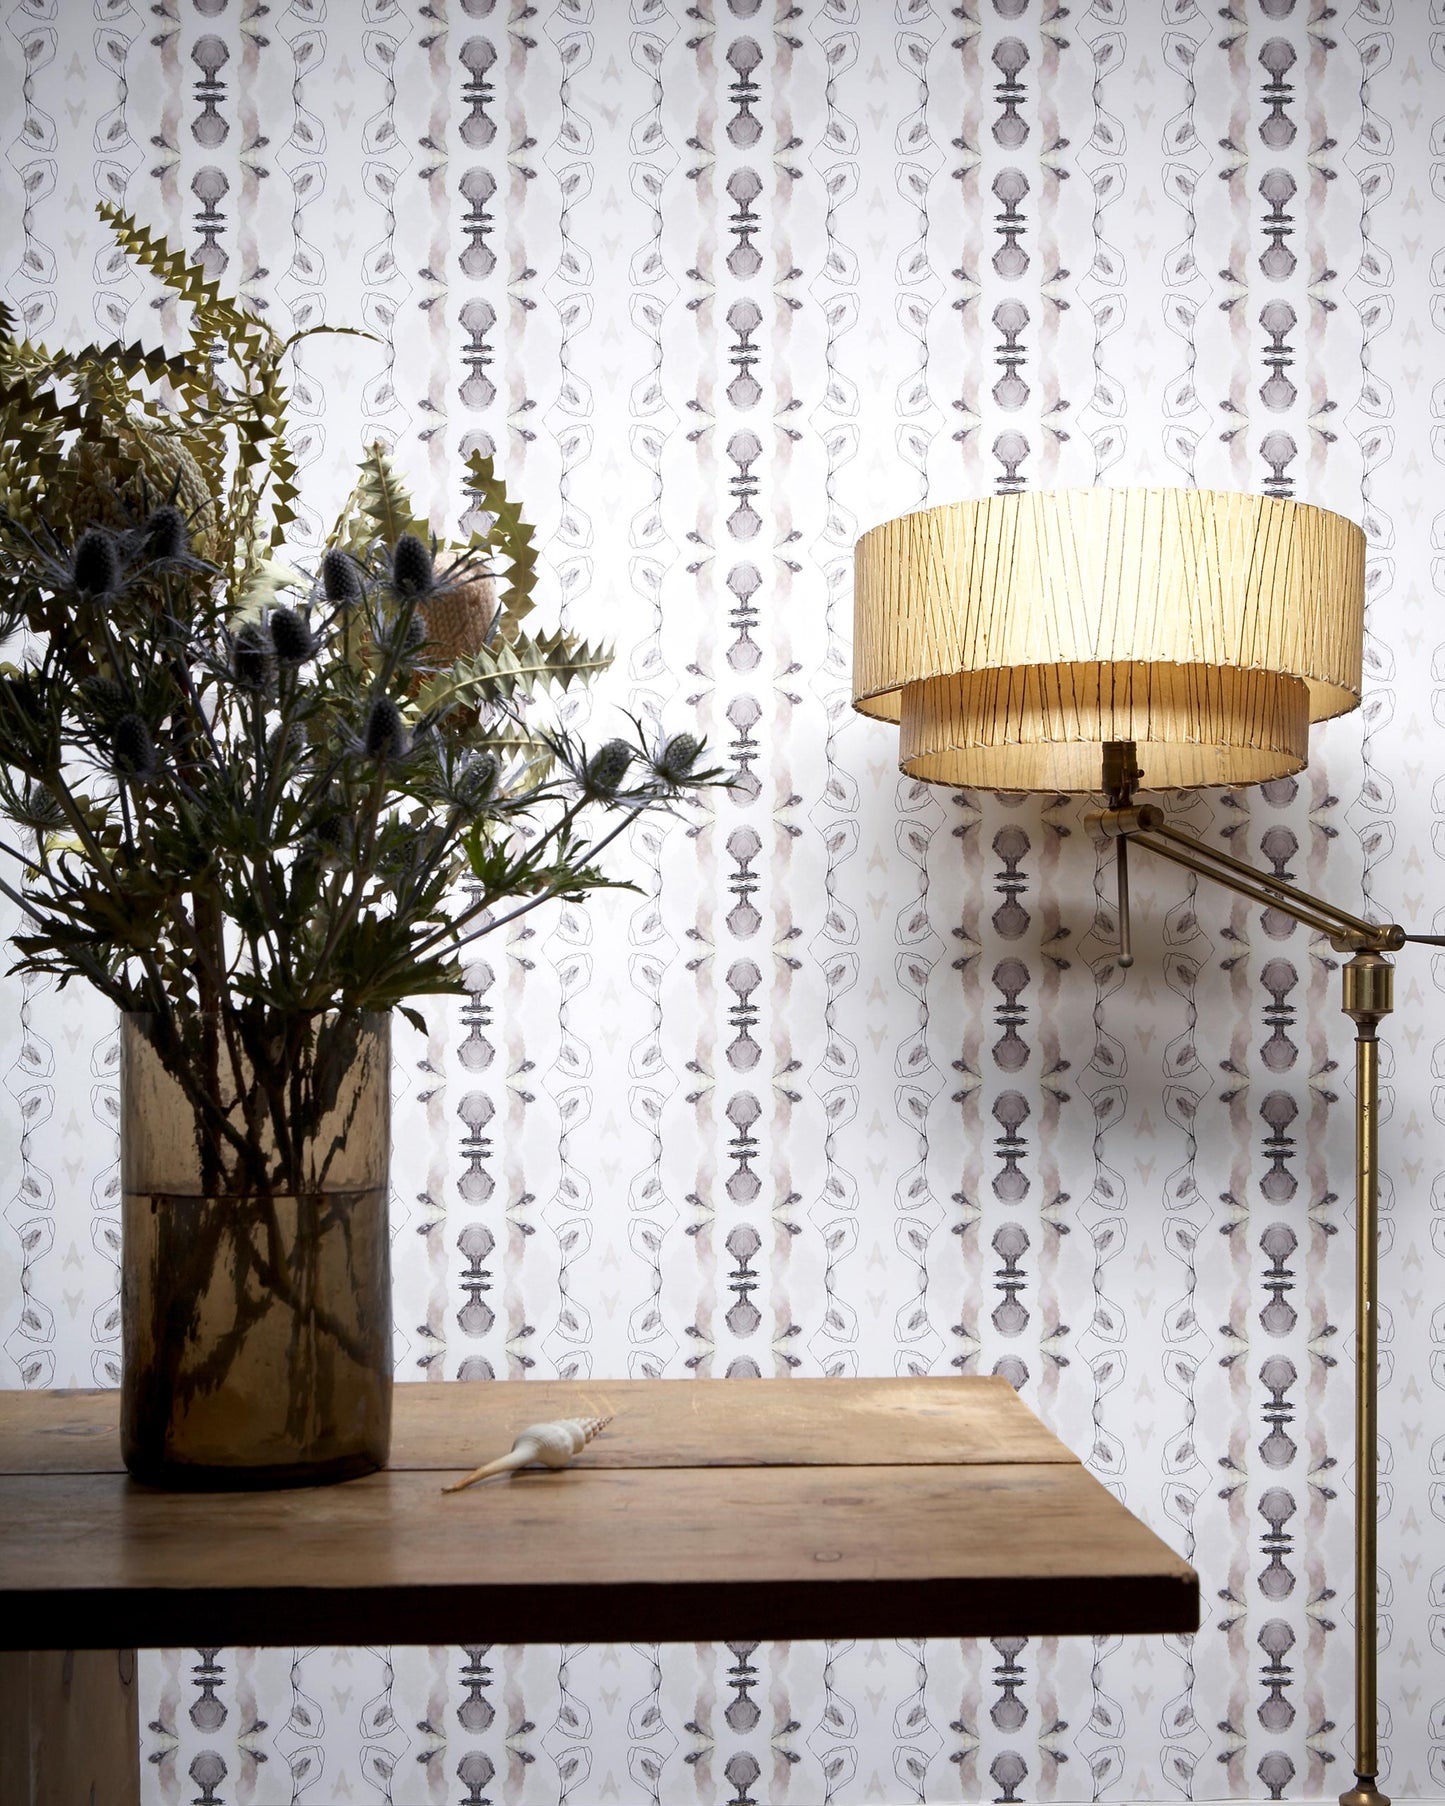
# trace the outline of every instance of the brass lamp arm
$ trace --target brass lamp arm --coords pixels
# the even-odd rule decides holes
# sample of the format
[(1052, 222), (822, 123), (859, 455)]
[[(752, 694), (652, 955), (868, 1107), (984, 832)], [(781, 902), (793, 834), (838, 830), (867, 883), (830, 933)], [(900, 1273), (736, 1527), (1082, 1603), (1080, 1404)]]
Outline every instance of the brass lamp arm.
[(1404, 931), (1394, 924), (1374, 925), (1271, 874), (1266, 874), (1166, 824), (1161, 809), (1147, 804), (1108, 809), (1090, 815), (1090, 822), (1122, 845), (1132, 843), (1216, 882), (1265, 907), (1277, 908), (1318, 933), (1327, 934), (1337, 951), (1394, 951), (1404, 944)]
[[(1445, 936), (1412, 934), (1396, 923), (1374, 924), (1271, 874), (1266, 874), (1166, 823), (1161, 810), (1152, 805), (1124, 805), (1093, 813), (1087, 818), (1106, 835), (1119, 841), (1119, 851), (1130, 842), (1218, 883), (1263, 906), (1277, 909), (1329, 939), (1337, 952), (1397, 952), (1407, 944), (1445, 945)], [(1121, 896), (1121, 945), (1128, 946), (1127, 890)]]

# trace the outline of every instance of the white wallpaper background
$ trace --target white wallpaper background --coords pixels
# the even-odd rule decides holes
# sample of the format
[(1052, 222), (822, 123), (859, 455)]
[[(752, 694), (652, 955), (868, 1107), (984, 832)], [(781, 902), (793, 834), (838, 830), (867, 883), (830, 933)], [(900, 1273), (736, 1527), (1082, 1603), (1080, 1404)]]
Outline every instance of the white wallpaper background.
[[(1325, 1798), (1349, 1781), (1352, 1289), (1349, 1041), (1329, 949), (1290, 923), (1136, 860), (1138, 966), (1112, 964), (1110, 894), (1074, 801), (951, 794), (898, 781), (892, 736), (848, 709), (851, 543), (864, 526), (926, 500), (1061, 483), (1168, 481), (1296, 495), (1366, 521), (1372, 598), (1365, 712), (1329, 729), (1299, 782), (1171, 799), (1177, 819), (1336, 897), (1435, 930), (1445, 828), (1445, 4), (1440, 0), (961, 0), (431, 0), (4, 0), (1, 282), (36, 337), (159, 336), (150, 290), (113, 256), (91, 209), (105, 195), (190, 247), (283, 330), (327, 318), (379, 337), (307, 345), (295, 397), (313, 535), (367, 438), (385, 438), (440, 522), (458, 511), (461, 454), (490, 443), (546, 538), (545, 605), (619, 648), (593, 716), (618, 706), (706, 732), (743, 780), (708, 816), (638, 828), (626, 858), (645, 893), (535, 917), (479, 954), (466, 997), (430, 1008), (427, 1038), (397, 1026), (395, 1254), (401, 1378), (1002, 1372), (1119, 1496), (1200, 1566), (1205, 1622), (1194, 1639), (509, 1648), (505, 1623), (470, 1649), (172, 1650), (143, 1662), (147, 1800), (237, 1806), (293, 1801), (754, 1803)], [(1407, 952), (1388, 1038), (1382, 1416), (1384, 1784), (1394, 1796), (1445, 1799), (1445, 964)], [(117, 1352), (114, 1025), (90, 997), (8, 979), (1, 1010), (4, 1384), (113, 1384)]]

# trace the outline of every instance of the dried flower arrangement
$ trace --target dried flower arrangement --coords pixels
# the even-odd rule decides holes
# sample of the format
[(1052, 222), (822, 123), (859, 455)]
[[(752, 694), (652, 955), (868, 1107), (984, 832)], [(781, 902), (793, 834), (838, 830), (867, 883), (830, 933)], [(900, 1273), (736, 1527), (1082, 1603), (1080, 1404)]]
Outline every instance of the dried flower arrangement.
[(486, 457), (472, 456), (465, 480), (489, 528), (464, 542), (436, 544), (380, 447), (374, 447), (309, 579), (281, 562), (298, 486), (286, 438), (285, 363), (295, 345), (217, 289), (201, 270), (114, 208), (101, 209), (120, 247), (190, 310), (188, 347), (173, 356), (119, 343), (58, 354), (18, 340), (0, 311), (0, 629), (12, 656), (0, 669), (0, 809), (25, 831), (0, 888), (25, 917), (16, 969), (86, 979), (124, 1011), (148, 1013), (158, 1050), (215, 1131), (218, 1183), (276, 1184), (225, 1096), (207, 1094), (206, 1037), (235, 1044), (268, 1088), (286, 1083), (298, 1056), (292, 1026), (323, 1012), (405, 1011), (418, 994), (458, 991), (467, 943), (539, 903), (612, 884), (598, 857), (636, 815), (714, 781), (691, 734), (611, 740), (593, 752), (542, 714), (546, 699), (603, 671), (608, 654), (568, 634), (530, 628), (536, 556), (532, 535)]

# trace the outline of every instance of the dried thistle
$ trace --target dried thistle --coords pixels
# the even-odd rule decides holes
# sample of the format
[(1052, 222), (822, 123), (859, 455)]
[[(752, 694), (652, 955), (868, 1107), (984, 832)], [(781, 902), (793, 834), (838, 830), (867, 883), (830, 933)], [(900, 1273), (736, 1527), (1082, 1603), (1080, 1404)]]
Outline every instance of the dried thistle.
[[(0, 671), (0, 809), (35, 837), (23, 891), (0, 874), (0, 891), (25, 914), (15, 942), (21, 970), (90, 981), (122, 1009), (146, 1011), (176, 1031), (213, 1011), (246, 1035), (311, 1012), (387, 1010), (418, 994), (460, 991), (468, 943), (521, 910), (611, 884), (601, 856), (639, 811), (718, 777), (696, 769), (696, 741), (610, 741), (594, 754), (557, 728), (552, 703), (608, 668), (605, 647), (529, 624), (538, 563), (533, 534), (488, 459), (473, 454), (465, 471), (481, 532), (436, 545), (385, 451), (373, 445), (323, 552), (315, 582), (302, 582), (281, 558), (297, 475), (286, 441), (285, 343), (195, 265), (112, 207), (101, 209), (125, 252), (185, 304), (192, 340), (177, 354), (109, 344), (56, 353), (15, 340), (8, 314), (0, 323), (0, 633), (25, 628), (16, 663)], [(482, 624), (463, 650), (432, 635), (428, 615), (472, 587), (482, 593)]]

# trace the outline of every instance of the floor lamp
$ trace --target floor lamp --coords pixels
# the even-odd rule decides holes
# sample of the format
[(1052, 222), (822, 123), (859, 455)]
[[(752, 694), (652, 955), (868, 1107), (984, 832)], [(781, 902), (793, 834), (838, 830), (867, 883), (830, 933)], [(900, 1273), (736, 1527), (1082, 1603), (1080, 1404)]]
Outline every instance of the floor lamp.
[(1411, 941), (1441, 946), (1445, 940), (1363, 920), (1172, 827), (1157, 807), (1135, 801), (1135, 791), (1257, 785), (1306, 766), (1309, 724), (1358, 707), (1361, 689), (1365, 542), (1360, 528), (1335, 513), (1281, 499), (1195, 489), (1096, 489), (1012, 494), (922, 510), (876, 527), (858, 541), (855, 556), (854, 707), (900, 726), (900, 769), (923, 781), (981, 790), (1104, 793), (1107, 805), (1089, 819), (1115, 846), (1121, 966), (1132, 965), (1127, 862), (1131, 845), (1158, 855), (1323, 934), (1342, 955), (1343, 1008), (1356, 1027), (1356, 1215), (1355, 1786), (1340, 1796), (1342, 1806), (1389, 1806), (1377, 1780), (1377, 1381), (1378, 1023), (1392, 1009), (1392, 954)]

